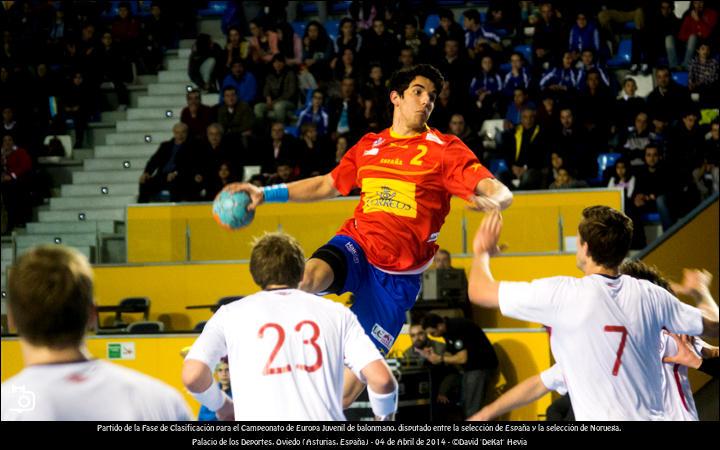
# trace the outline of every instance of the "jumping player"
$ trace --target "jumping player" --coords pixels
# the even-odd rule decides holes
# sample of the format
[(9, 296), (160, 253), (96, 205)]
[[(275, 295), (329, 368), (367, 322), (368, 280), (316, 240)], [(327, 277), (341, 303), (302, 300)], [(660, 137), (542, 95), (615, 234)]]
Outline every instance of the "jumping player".
[(586, 276), (582, 278), (556, 277), (535, 280), (530, 283), (494, 281), (489, 266), (489, 255), (496, 251), (502, 220), (499, 213), (490, 213), (484, 219), (476, 235), (473, 246), (475, 254), (469, 282), (469, 298), (473, 303), (490, 308), (499, 308), (503, 315), (521, 320), (543, 323), (552, 328), (551, 347), (555, 358), (562, 370), (577, 420), (664, 420), (661, 358), (658, 357), (659, 337), (663, 328), (678, 334), (718, 336), (718, 309), (703, 298), (696, 309), (679, 301), (667, 291), (647, 281), (621, 275), (618, 269), (629, 248), (632, 236), (632, 222), (622, 213), (605, 206), (585, 208), (579, 228), (577, 264)]
[[(300, 288), (309, 293), (354, 293), (356, 299), (351, 308), (376, 346), (385, 354), (390, 350), (405, 321), (405, 314), (413, 305), (419, 293), (422, 273), (431, 263), (438, 248), (436, 241), (449, 209), (452, 194), (466, 200), (477, 210), (506, 209), (512, 203), (512, 193), (483, 167), (471, 151), (456, 136), (444, 135), (426, 125), (443, 82), (442, 74), (431, 65), (419, 65), (394, 73), (390, 81), (390, 100), (393, 106), (393, 119), (391, 127), (379, 133), (368, 133), (348, 151), (332, 173), (287, 184), (276, 185), (262, 189), (248, 184), (233, 184), (225, 189), (248, 192), (252, 201), (247, 210), (253, 210), (263, 202), (316, 201), (349, 194), (356, 186), (361, 189), (361, 198), (352, 218), (345, 222), (335, 237), (314, 253), (307, 263)], [(346, 370), (346, 406), (362, 391), (363, 385)]]
[[(397, 407), (397, 384), (382, 356), (362, 329), (354, 314), (342, 305), (297, 289), (303, 275), (305, 260), (303, 251), (294, 239), (282, 233), (270, 233), (261, 238), (251, 252), (250, 269), (253, 279), (263, 290), (219, 309), (208, 322), (186, 356), (182, 376), (185, 385), (202, 404), (226, 418), (234, 416), (235, 420), (345, 420), (342, 409), (344, 365), (348, 367), (367, 383), (369, 399), (374, 414), (381, 419), (391, 419)], [(225, 353), (229, 361), (232, 401), (214, 382), (211, 370)]]

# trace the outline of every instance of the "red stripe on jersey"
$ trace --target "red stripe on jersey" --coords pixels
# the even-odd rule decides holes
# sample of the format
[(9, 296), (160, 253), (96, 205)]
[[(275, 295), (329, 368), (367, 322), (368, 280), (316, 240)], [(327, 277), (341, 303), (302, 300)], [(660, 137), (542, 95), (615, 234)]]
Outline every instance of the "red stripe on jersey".
[(681, 382), (679, 373), (680, 365), (675, 363), (673, 366), (673, 372), (675, 381), (683, 406), (689, 413), (689, 409), (685, 397)]

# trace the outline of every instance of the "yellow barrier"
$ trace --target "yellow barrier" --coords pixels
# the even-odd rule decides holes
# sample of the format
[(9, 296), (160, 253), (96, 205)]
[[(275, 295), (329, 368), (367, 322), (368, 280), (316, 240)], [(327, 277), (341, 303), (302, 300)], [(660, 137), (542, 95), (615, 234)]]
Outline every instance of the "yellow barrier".
[[(249, 227), (231, 232), (217, 226), (212, 218), (210, 204), (187, 204), (132, 205), (127, 208), (127, 255), (129, 263), (239, 260), (249, 258), (251, 239), (265, 231), (284, 230), (297, 238), (308, 255), (331, 238), (352, 213), (358, 202), (358, 198), (342, 198), (310, 204), (296, 203), (263, 205)], [(506, 213), (503, 243), (507, 245), (507, 252), (518, 253), (559, 251), (563, 237), (575, 235), (580, 212), (586, 205), (601, 204), (622, 208), (622, 190), (591, 189), (579, 191), (556, 191), (522, 192), (516, 194), (514, 204)], [(450, 212), (439, 236), (438, 244), (454, 254), (465, 253), (482, 216), (467, 209), (464, 201), (453, 197)]]
[[(197, 402), (187, 394), (180, 380), (182, 360), (179, 354), (181, 350), (194, 342), (196, 335), (175, 335), (171, 336), (132, 336), (92, 337), (87, 339), (88, 350), (96, 357), (108, 359), (108, 343), (133, 343), (135, 348), (135, 360), (113, 360), (118, 364), (141, 372), (164, 381), (184, 394), (186, 400), (196, 415), (199, 409)], [(500, 361), (501, 373), (496, 389), (500, 393), (518, 382), (550, 366), (550, 355), (547, 335), (543, 332), (506, 332), (486, 330), (488, 337), (495, 347)], [(23, 366), (19, 343), (16, 339), (2, 339), (1, 377), (3, 381), (18, 373)], [(529, 405), (510, 414), (507, 420), (537, 420), (544, 412), (551, 400), (548, 395)], [(405, 334), (396, 348), (404, 342), (409, 345), (409, 338)]]

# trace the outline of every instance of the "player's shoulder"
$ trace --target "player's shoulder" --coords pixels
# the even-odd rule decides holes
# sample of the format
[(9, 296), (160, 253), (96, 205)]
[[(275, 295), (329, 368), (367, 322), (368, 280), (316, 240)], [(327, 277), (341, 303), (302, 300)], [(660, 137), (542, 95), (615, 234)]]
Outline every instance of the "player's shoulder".
[(425, 135), (425, 140), (431, 143), (437, 144), (438, 147), (446, 151), (449, 150), (455, 150), (460, 149), (470, 151), (466, 144), (458, 137), (452, 134), (445, 134), (434, 128), (429, 128)]
[(179, 392), (164, 382), (138, 371), (109, 362), (101, 360), (97, 360), (98, 371), (104, 374), (105, 381), (108, 385), (123, 386), (131, 391), (135, 391), (145, 396), (162, 400), (175, 400), (181, 398)]

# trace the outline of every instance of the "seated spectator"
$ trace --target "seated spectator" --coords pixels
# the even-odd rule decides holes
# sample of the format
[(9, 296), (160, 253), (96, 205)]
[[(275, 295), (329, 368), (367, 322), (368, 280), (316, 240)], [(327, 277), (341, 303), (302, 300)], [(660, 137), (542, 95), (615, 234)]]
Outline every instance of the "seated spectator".
[(210, 180), (214, 180), (221, 163), (226, 163), (230, 165), (230, 169), (234, 176), (243, 179), (243, 159), (242, 151), (235, 146), (230, 147), (223, 140), (224, 131), (221, 125), (215, 122), (207, 127), (207, 139), (193, 147), (193, 153), (191, 157), (191, 164), (188, 170), (188, 186), (184, 198), (189, 201), (198, 201), (215, 198)]
[(565, 48), (565, 42), (566, 31), (551, 2), (545, 1), (541, 1), (539, 9), (540, 15), (539, 19), (534, 25), (534, 31), (532, 39), (532, 44), (534, 59), (534, 63), (539, 66), (546, 62), (552, 62), (558, 60), (562, 55)]
[(443, 57), (439, 59), (436, 66), (444, 76), (446, 81), (450, 82), (453, 89), (460, 97), (464, 99), (464, 94), (469, 88), (471, 77), (471, 68), (464, 51), (460, 52), (460, 40), (453, 38), (448, 38), (444, 40), (443, 51)]
[(335, 153), (334, 149), (330, 146), (328, 141), (318, 135), (316, 126), (312, 123), (307, 123), (302, 126), (300, 132), (300, 156), (299, 161), (301, 178), (306, 178), (327, 173), (334, 167)]
[(705, 7), (705, 1), (692, 1), (689, 11), (684, 15), (678, 36), (679, 40), (686, 43), (686, 51), (683, 66), (689, 68), (692, 59), (695, 55), (699, 42), (711, 38), (716, 25), (718, 15), (716, 11)]
[[(215, 369), (215, 377), (221, 390), (227, 394), (232, 399), (232, 390), (230, 384), (230, 375), (227, 355), (220, 360)], [(218, 421), (216, 413), (202, 404), (198, 416), (198, 421)]]
[(400, 38), (400, 45), (411, 50), (414, 60), (419, 61), (428, 61), (430, 57), (429, 37), (422, 31), (418, 29), (417, 19), (414, 15), (406, 18), (403, 25), (403, 33)]
[(623, 188), (625, 197), (628, 202), (632, 201), (634, 197), (634, 192), (636, 180), (635, 176), (633, 174), (633, 169), (628, 160), (622, 158), (618, 160), (613, 168), (613, 174), (610, 178), (608, 184), (608, 188), (620, 187)]
[(61, 102), (65, 118), (72, 120), (74, 126), (75, 136), (75, 142), (73, 148), (81, 148), (83, 143), (89, 119), (94, 112), (92, 108), (93, 102), (92, 93), (90, 89), (86, 84), (82, 73), (76, 72), (73, 77), (71, 82), (61, 97)]
[(477, 134), (472, 130), (466, 126), (466, 122), (462, 114), (453, 114), (449, 123), (448, 133), (456, 136), (461, 139), (464, 144), (475, 154), (478, 159), (482, 161), (483, 149), (482, 142)]
[[(230, 72), (223, 80), (221, 88), (221, 92), (224, 92), (224, 89), (229, 86), (234, 86), (238, 94), (239, 100), (251, 104), (255, 101), (257, 94), (257, 84), (256, 79), (253, 73), (245, 70), (244, 63), (238, 59), (230, 62)], [(223, 99), (221, 94), (219, 102), (222, 103)]]
[(452, 85), (449, 81), (445, 80), (436, 100), (433, 112), (428, 121), (428, 125), (433, 128), (436, 128), (442, 132), (447, 134), (447, 128), (453, 114), (458, 112), (462, 113), (463, 109), (460, 96), (453, 95), (454, 91)]
[(400, 51), (398, 59), (398, 65), (397, 70), (406, 69), (413, 67), (416, 63), (416, 59), (414, 55), (413, 49), (409, 47), (403, 47)]
[(133, 17), (130, 10), (130, 6), (128, 2), (121, 2), (118, 8), (118, 15), (111, 27), (111, 32), (113, 40), (116, 44), (121, 55), (126, 59), (132, 61), (136, 61), (139, 48), (139, 43), (141, 27), (140, 21)]
[(655, 82), (656, 86), (647, 97), (647, 110), (652, 112), (653, 115), (658, 115), (669, 118), (671, 122), (678, 117), (684, 111), (688, 110), (691, 101), (688, 90), (674, 82), (671, 77), (670, 70), (666, 67), (658, 67), (655, 72)]
[(2, 107), (2, 129), (0, 129), (0, 135), (4, 136), (8, 134), (13, 136), (15, 142), (22, 144), (28, 141), (28, 131), (24, 125), (18, 121), (15, 115), (15, 110), (9, 106)]
[(549, 90), (556, 93), (565, 93), (574, 91), (577, 87), (578, 80), (579, 76), (578, 72), (574, 67), (574, 61), (571, 52), (567, 51), (563, 53), (561, 65), (546, 71), (540, 81), (539, 86), (541, 90)]
[(553, 95), (549, 92), (545, 92), (539, 97), (541, 101), (538, 106), (536, 121), (546, 132), (552, 134), (559, 121), (559, 113), (556, 102)]
[(650, 131), (647, 114), (643, 112), (636, 115), (633, 127), (629, 127), (625, 133), (624, 143), (622, 145), (625, 155), (629, 160), (631, 165), (635, 166), (644, 164), (645, 149), (651, 142)]
[(297, 127), (300, 128), (307, 123), (311, 123), (315, 124), (317, 131), (320, 136), (326, 136), (329, 132), (329, 115), (323, 105), (324, 101), (324, 94), (320, 91), (315, 91), (313, 94), (311, 104), (306, 107), (299, 115), (297, 123)]
[(630, 72), (636, 74), (641, 70), (643, 74), (647, 74), (649, 68), (647, 62), (649, 61), (647, 53), (646, 37), (645, 12), (646, 6), (644, 1), (625, 1), (623, 2), (617, 2), (598, 12), (598, 20), (600, 27), (606, 35), (612, 37), (615, 47), (619, 44), (617, 36), (621, 33), (613, 31), (613, 25), (623, 26), (628, 22), (633, 22), (634, 28), (632, 31), (632, 47)]
[(346, 48), (339, 54), (339, 58), (333, 59), (334, 66), (333, 67), (333, 80), (338, 81), (342, 80), (345, 77), (350, 77), (359, 80), (361, 70), (356, 60), (355, 54), (352, 49)]
[(206, 194), (206, 200), (213, 200), (228, 184), (242, 181), (242, 176), (237, 171), (235, 167), (231, 162), (223, 161), (217, 166), (216, 171), (208, 180)]
[(269, 24), (264, 20), (258, 18), (250, 21), (250, 28), (251, 36), (249, 42), (249, 51), (251, 60), (257, 65), (272, 62), (275, 55), (279, 54), (278, 41), (278, 34), (270, 28)]
[[(380, 129), (389, 126), (390, 119), (388, 116), (388, 110), (387, 106), (389, 95), (381, 64), (374, 63), (370, 65), (370, 68), (366, 78), (362, 93), (362, 97), (365, 102), (366, 112), (366, 117), (369, 123), (374, 121)], [(368, 101), (372, 101), (372, 106), (368, 106)], [(372, 109), (368, 115), (368, 108)], [(367, 117), (372, 115), (372, 119)]]
[(670, 183), (670, 176), (661, 160), (659, 150), (656, 146), (650, 145), (645, 150), (645, 165), (638, 168), (637, 179), (632, 202), (628, 211), (635, 224), (634, 228), (632, 248), (638, 249), (643, 247), (647, 244), (644, 229), (644, 224), (642, 216), (649, 213), (659, 213), (664, 230), (668, 229), (674, 221), (670, 213), (667, 196), (667, 189)]
[(580, 180), (576, 180), (572, 175), (570, 170), (566, 167), (560, 167), (557, 172), (555, 179), (550, 185), (548, 189), (552, 190), (561, 189), (571, 189), (584, 188), (588, 187), (587, 182)]
[(101, 42), (102, 44), (97, 53), (97, 62), (102, 71), (100, 82), (110, 82), (115, 90), (121, 110), (126, 109), (129, 104), (129, 94), (125, 83), (132, 81), (132, 69), (130, 63), (121, 52), (117, 50), (114, 44), (112, 35), (108, 32), (103, 34)]
[(230, 71), (234, 62), (242, 60), (242, 37), (239, 27), (233, 26), (228, 28), (226, 45), (224, 50), (226, 55), (225, 62), (225, 70)]
[(277, 166), (280, 161), (287, 161), (294, 167), (297, 163), (299, 159), (299, 144), (294, 137), (285, 133), (284, 124), (280, 122), (275, 122), (271, 124), (270, 133), (270, 137), (267, 142), (263, 144), (259, 153), (253, 162), (254, 164), (261, 163), (261, 172), (265, 174), (271, 174), (277, 172)]
[(223, 128), (228, 138), (231, 139), (231, 144), (241, 141), (245, 148), (249, 148), (248, 141), (252, 134), (252, 129), (255, 118), (252, 110), (246, 102), (238, 101), (237, 92), (234, 86), (228, 86), (223, 91), (223, 104), (217, 109), (217, 121)]
[(446, 41), (451, 40), (458, 42), (458, 44), (463, 43), (465, 39), (463, 28), (457, 23), (455, 21), (454, 15), (452, 11), (446, 8), (440, 8), (438, 11), (439, 21), (439, 25), (435, 30), (434, 36), (437, 48), (444, 49)]
[(188, 68), (188, 75), (195, 85), (204, 91), (214, 93), (218, 91), (217, 84), (222, 73), (222, 64), (225, 60), (222, 50), (218, 44), (214, 42), (209, 34), (201, 33), (198, 36), (192, 48)]
[(263, 92), (263, 97), (266, 102), (260, 102), (255, 105), (255, 116), (260, 120), (267, 118), (285, 123), (289, 114), (297, 107), (298, 89), (298, 81), (296, 73), (285, 65), (285, 56), (277, 53), (272, 59), (272, 71), (266, 76)]
[(577, 85), (579, 90), (585, 90), (587, 87), (587, 77), (590, 72), (593, 71), (597, 72), (602, 82), (606, 88), (610, 88), (610, 79), (605, 70), (596, 61), (596, 52), (590, 49), (586, 49), (582, 51), (580, 61), (581, 59), (581, 65), (578, 72)]
[(7, 215), (7, 228), (2, 233), (11, 232), (16, 226), (23, 226), (31, 219), (32, 211), (30, 196), (32, 185), (31, 177), (33, 165), (31, 156), (26, 150), (16, 145), (12, 134), (3, 135), (2, 146), (2, 203)]
[(645, 100), (643, 98), (636, 96), (637, 84), (633, 78), (629, 77), (623, 81), (623, 87), (622, 91), (616, 100), (615, 106), (616, 116), (615, 125), (619, 130), (623, 130), (628, 127), (632, 126), (638, 114), (646, 110)]
[(651, 13), (646, 16), (648, 39), (649, 50), (653, 56), (650, 61), (656, 65), (661, 61), (673, 68), (678, 68), (678, 60), (676, 48), (676, 40), (680, 27), (680, 21), (674, 13), (674, 1), (668, 0), (662, 0)]
[(335, 161), (336, 164), (340, 163), (343, 157), (347, 152), (349, 148), (349, 143), (347, 137), (342, 135), (337, 138), (335, 145), (336, 146)]
[(181, 112), (181, 122), (188, 126), (191, 139), (200, 141), (204, 139), (208, 125), (210, 124), (212, 119), (211, 108), (203, 104), (201, 100), (201, 92), (197, 89), (193, 89), (187, 93), (186, 98), (187, 106)]
[(536, 123), (536, 111), (527, 106), (521, 113), (521, 124), (514, 128), (506, 131), (503, 140), (505, 149), (504, 160), (512, 172), (499, 176), (508, 187), (521, 190), (542, 189), (542, 171), (549, 159), (547, 143), (544, 133)]
[(509, 129), (519, 125), (521, 121), (521, 114), (524, 109), (529, 108), (535, 109), (535, 105), (529, 101), (529, 97), (526, 88), (519, 87), (514, 89), (513, 94), (513, 100), (508, 107), (505, 117), (504, 128)]
[(470, 84), (470, 97), (474, 102), (479, 113), (475, 125), (479, 125), (481, 121), (492, 118), (495, 114), (499, 112), (501, 97), (503, 86), (501, 77), (494, 68), (494, 64), (493, 59), (489, 56), (483, 56), (481, 62), (481, 70), (479, 74), (473, 78)]
[(711, 124), (710, 132), (708, 134), (703, 143), (703, 164), (692, 173), (698, 187), (698, 191), (703, 199), (707, 198), (720, 190), (720, 121), (716, 118)]
[(282, 160), (277, 163), (277, 167), (275, 172), (267, 180), (266, 185), (273, 185), (283, 183), (288, 183), (296, 180), (297, 178), (294, 174), (294, 169), (289, 161), (282, 161)]
[(361, 53), (363, 61), (378, 61), (383, 68), (384, 73), (390, 73), (395, 63), (395, 57), (398, 53), (399, 43), (396, 37), (390, 32), (386, 28), (383, 18), (379, 17), (374, 17), (372, 23), (372, 27), (363, 33), (363, 41), (361, 47)]
[(142, 61), (146, 72), (155, 73), (162, 69), (163, 60), (165, 52), (168, 48), (172, 47), (175, 42), (176, 37), (173, 29), (173, 25), (163, 12), (161, 4), (155, 3), (150, 6), (150, 14), (144, 21), (142, 25), (142, 41), (144, 42), (142, 52)]
[(317, 21), (311, 21), (307, 25), (303, 39), (303, 62), (317, 81), (329, 81), (331, 78), (330, 64), (333, 54), (333, 44), (328, 35), (324, 27)]
[(691, 172), (702, 165), (704, 157), (703, 153), (704, 141), (704, 135), (698, 123), (699, 119), (697, 110), (689, 109), (681, 114), (681, 120), (669, 130), (668, 136), (668, 140), (665, 152), (665, 162), (675, 170), (682, 170), (687, 172)]
[(524, 66), (525, 62), (523, 55), (517, 52), (513, 52), (510, 58), (511, 69), (505, 77), (503, 81), (503, 88), (505, 95), (509, 97), (514, 94), (514, 92), (517, 88), (521, 88), (527, 90), (530, 88), (530, 83), (531, 81), (530, 76), (527, 70)]
[(483, 26), (486, 32), (497, 35), (501, 39), (511, 37), (515, 30), (515, 25), (510, 13), (512, 9), (511, 5), (501, 2), (491, 2), (488, 8), (484, 25)]
[(287, 21), (282, 21), (277, 27), (278, 39), (279, 37), (278, 48), (279, 52), (285, 56), (288, 65), (293, 68), (300, 66), (303, 62), (303, 49), (302, 38), (298, 35)]
[(340, 92), (340, 98), (330, 100), (328, 104), (330, 130), (331, 140), (342, 134), (350, 133), (354, 136), (358, 136), (365, 133), (366, 123), (364, 117), (364, 106), (356, 92), (356, 81), (352, 78), (344, 78), (341, 83)]
[(493, 58), (499, 56), (503, 49), (500, 35), (487, 30), (481, 23), (481, 18), (479, 13), (476, 9), (466, 10), (463, 14), (463, 23), (465, 31), (465, 39), (464, 41), (466, 49), (470, 57), (476, 60), (487, 56)]
[(175, 202), (184, 200), (184, 190), (190, 164), (190, 159), (193, 153), (188, 134), (188, 126), (182, 123), (177, 123), (173, 128), (173, 139), (162, 143), (149, 160), (139, 180), (140, 185), (138, 203), (146, 203), (159, 200), (164, 197), (163, 191), (167, 191), (170, 201)]
[(607, 142), (610, 125), (613, 115), (613, 98), (606, 87), (602, 82), (600, 72), (595, 69), (591, 69), (588, 73), (586, 78), (585, 87), (581, 93), (578, 100), (578, 111), (585, 129), (601, 142)]
[(569, 38), (569, 44), (568, 49), (576, 54), (576, 57), (582, 52), (588, 49), (598, 53), (601, 47), (600, 40), (599, 30), (593, 22), (588, 20), (586, 13), (580, 11), (576, 16), (576, 20), (570, 31)]
[(700, 103), (709, 107), (713, 105), (717, 106), (720, 95), (717, 94), (720, 89), (720, 62), (711, 56), (711, 48), (709, 42), (701, 42), (697, 50), (697, 56), (690, 62), (688, 85), (690, 92), (699, 94), (700, 98)]
[(339, 27), (339, 34), (334, 43), (334, 49), (336, 54), (341, 55), (345, 49), (351, 49), (354, 54), (358, 54), (360, 51), (362, 43), (362, 38), (358, 33), (355, 24), (352, 19), (345, 17), (340, 20)]

